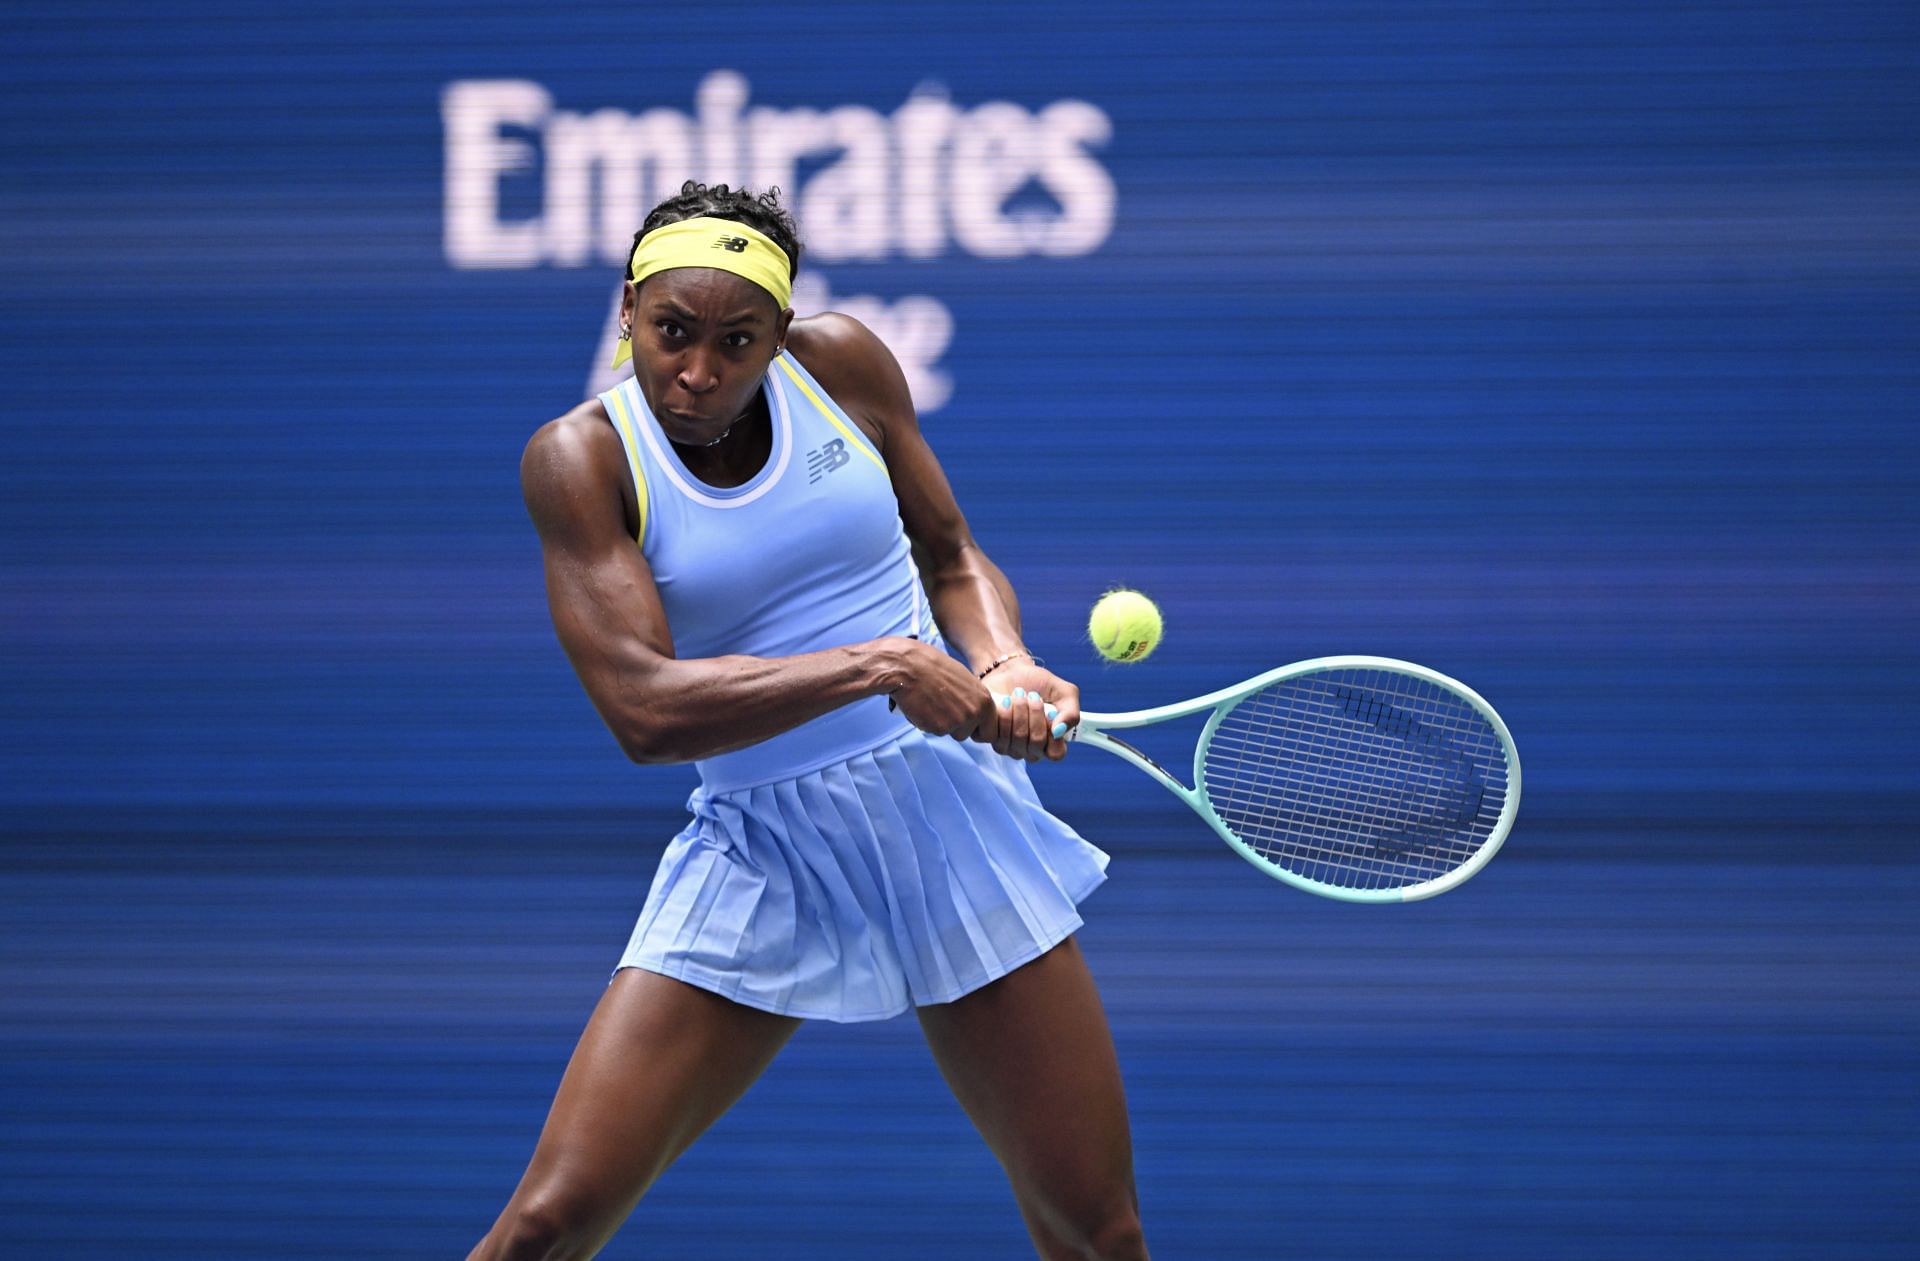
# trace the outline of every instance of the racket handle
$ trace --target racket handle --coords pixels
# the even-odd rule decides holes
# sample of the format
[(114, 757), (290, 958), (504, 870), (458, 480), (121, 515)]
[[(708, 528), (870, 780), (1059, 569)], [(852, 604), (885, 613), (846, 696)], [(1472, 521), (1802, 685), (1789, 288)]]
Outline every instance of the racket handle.
[[(1064, 731), (1058, 729), (1063, 725), (1055, 721), (1054, 728), (1049, 733), (1052, 738), (1071, 741), (1078, 726), (1067, 726)], [(996, 705), (1004, 709), (1009, 698), (1005, 695), (997, 693), (990, 693), (994, 700)], [(1050, 720), (1057, 716), (1058, 708), (1049, 702), (1046, 706)]]

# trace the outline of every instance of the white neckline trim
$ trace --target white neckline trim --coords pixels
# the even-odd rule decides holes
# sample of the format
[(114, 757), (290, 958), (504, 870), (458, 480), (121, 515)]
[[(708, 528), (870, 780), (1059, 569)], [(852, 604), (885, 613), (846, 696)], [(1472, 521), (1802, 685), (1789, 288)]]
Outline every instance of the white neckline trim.
[(658, 423), (639, 391), (637, 381), (631, 378), (624, 384), (631, 389), (630, 400), (650, 423), (639, 427), (657, 465), (673, 485), (689, 498), (705, 506), (728, 509), (746, 506), (770, 491), (780, 480), (789, 462), (793, 445), (791, 420), (786, 397), (769, 370), (762, 387), (769, 397), (775, 423), (774, 446), (777, 452), (774, 465), (761, 484), (745, 494), (724, 497), (712, 495), (701, 490), (682, 473), (679, 461), (663, 448), (658, 433)]

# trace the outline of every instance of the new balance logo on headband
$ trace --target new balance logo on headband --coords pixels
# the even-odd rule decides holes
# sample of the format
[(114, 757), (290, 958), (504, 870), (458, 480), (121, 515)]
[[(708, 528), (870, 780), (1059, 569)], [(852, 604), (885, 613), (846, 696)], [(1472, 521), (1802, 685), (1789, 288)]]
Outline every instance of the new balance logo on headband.
[(749, 247), (749, 241), (743, 237), (723, 235), (715, 240), (711, 248), (722, 248), (735, 253), (742, 253)]
[(852, 458), (843, 439), (832, 439), (808, 455), (809, 484), (814, 484), (824, 476), (849, 463)]

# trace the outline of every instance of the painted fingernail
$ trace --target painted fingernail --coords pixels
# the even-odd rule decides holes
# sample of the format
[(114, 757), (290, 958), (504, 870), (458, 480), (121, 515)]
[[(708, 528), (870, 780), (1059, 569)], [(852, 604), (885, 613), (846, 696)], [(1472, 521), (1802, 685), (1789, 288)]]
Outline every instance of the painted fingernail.
[(1058, 711), (1057, 707), (1048, 703), (1045, 707), (1046, 716), (1050, 719), (1057, 717)]
[(997, 695), (996, 698), (999, 708), (1004, 709), (1010, 709), (1011, 705), (1011, 698), (1006, 695)]
[(1017, 700), (1024, 699), (1026, 694), (1025, 689), (1021, 687), (1016, 687), (1012, 693), (1012, 699)]
[(1058, 739), (1064, 737), (1068, 729), (1068, 725), (1063, 721), (1056, 723), (1052, 729), (1052, 734), (1053, 738)]

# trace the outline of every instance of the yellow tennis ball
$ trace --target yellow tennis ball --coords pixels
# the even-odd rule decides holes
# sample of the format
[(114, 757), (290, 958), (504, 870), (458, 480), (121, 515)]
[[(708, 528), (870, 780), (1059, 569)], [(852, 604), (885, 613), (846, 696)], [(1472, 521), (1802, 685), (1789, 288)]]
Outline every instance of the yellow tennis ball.
[(1157, 647), (1163, 632), (1162, 616), (1158, 608), (1149, 598), (1137, 591), (1121, 589), (1107, 593), (1094, 605), (1090, 615), (1088, 630), (1093, 645), (1104, 658), (1116, 662), (1136, 662), (1145, 658)]

